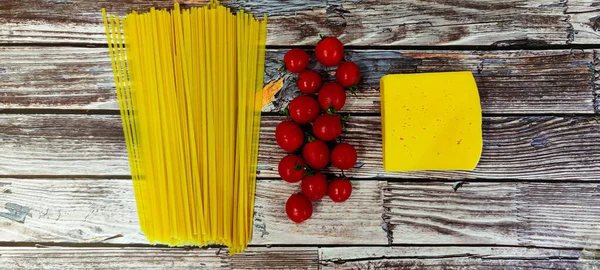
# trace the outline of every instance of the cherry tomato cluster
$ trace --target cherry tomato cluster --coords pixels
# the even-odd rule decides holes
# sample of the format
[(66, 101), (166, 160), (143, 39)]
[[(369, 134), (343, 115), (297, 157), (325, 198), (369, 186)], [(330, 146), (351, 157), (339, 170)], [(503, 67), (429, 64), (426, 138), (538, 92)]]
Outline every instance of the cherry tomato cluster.
[[(290, 103), (285, 111), (291, 120), (282, 121), (276, 128), (275, 137), (279, 146), (289, 154), (281, 159), (278, 167), (278, 171), (282, 179), (287, 182), (294, 183), (301, 181), (301, 193), (292, 194), (286, 202), (286, 213), (291, 220), (298, 223), (305, 221), (312, 216), (313, 208), (311, 201), (317, 201), (328, 195), (333, 202), (344, 202), (349, 198), (352, 192), (352, 184), (343, 174), (343, 170), (349, 170), (355, 166), (357, 159), (357, 152), (352, 145), (342, 142), (340, 135), (345, 131), (345, 126), (348, 116), (343, 116), (338, 113), (343, 107), (346, 101), (346, 90), (354, 93), (361, 78), (360, 70), (355, 63), (348, 61), (342, 62), (344, 55), (343, 44), (335, 37), (326, 37), (319, 42), (315, 49), (315, 55), (318, 62), (327, 67), (337, 66), (335, 77), (335, 81), (323, 83), (323, 77), (317, 72), (307, 68), (311, 58), (307, 52), (301, 49), (292, 49), (285, 54), (284, 59), (285, 68), (292, 73), (297, 73), (297, 85), (302, 95), (295, 97)], [(330, 164), (342, 171), (341, 175), (328, 182), (325, 175), (318, 171), (326, 168)]]

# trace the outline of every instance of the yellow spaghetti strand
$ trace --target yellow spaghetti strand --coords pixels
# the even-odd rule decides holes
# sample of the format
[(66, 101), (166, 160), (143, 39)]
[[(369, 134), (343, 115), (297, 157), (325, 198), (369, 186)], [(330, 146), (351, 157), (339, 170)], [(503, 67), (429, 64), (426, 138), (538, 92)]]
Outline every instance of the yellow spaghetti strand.
[(118, 48), (116, 48), (115, 43), (120, 47), (120, 42), (115, 41), (115, 20), (112, 16), (109, 24), (106, 11), (103, 7), (102, 12), (105, 29), (108, 41), (110, 58), (113, 71), (113, 75), (115, 79), (116, 90), (119, 103), (121, 117), (123, 124), (123, 129), (125, 136), (130, 167), (134, 184), (134, 191), (136, 198), (136, 206), (138, 210), (140, 222), (143, 231), (145, 228), (145, 219), (142, 194), (139, 183), (135, 178), (138, 174), (136, 164), (137, 164), (131, 132), (129, 126), (130, 120), (128, 114), (126, 102), (127, 102), (122, 83), (122, 75), (123, 70), (121, 61), (122, 59), (122, 55), (118, 55)]
[(159, 129), (163, 122), (161, 110), (159, 89), (162, 89), (162, 75), (157, 55), (158, 54), (157, 41), (158, 37), (154, 29), (157, 29), (154, 11), (153, 7), (148, 15), (145, 16), (147, 25), (144, 44), (147, 46), (147, 64), (146, 68), (150, 69), (149, 73), (155, 77), (150, 79), (152, 84), (149, 88), (147, 93), (150, 99), (147, 110), (151, 111), (152, 116), (150, 118), (149, 129), (153, 136), (152, 145), (154, 146), (155, 156), (154, 166), (157, 168), (157, 172), (152, 176), (152, 181), (156, 183), (155, 191), (158, 201), (157, 205), (160, 209), (161, 215), (161, 221), (163, 228), (162, 235), (158, 240), (159, 242), (168, 243), (173, 228), (169, 211), (169, 192), (165, 180), (167, 176), (168, 164), (168, 159), (161, 165), (162, 160), (165, 159), (164, 138), (163, 128)]
[(213, 54), (216, 58), (216, 72), (212, 72), (217, 76), (216, 82), (215, 101), (216, 113), (215, 112), (216, 127), (216, 144), (218, 151), (216, 151), (216, 158), (217, 162), (216, 167), (216, 171), (221, 172), (216, 175), (217, 208), (220, 213), (217, 213), (216, 220), (217, 218), (216, 238), (217, 242), (222, 242), (223, 236), (223, 215), (221, 214), (223, 210), (224, 176), (225, 168), (224, 159), (224, 139), (223, 137), (225, 124), (223, 123), (224, 105), (224, 66), (224, 45), (222, 28), (224, 23), (222, 19), (224, 14), (221, 11), (225, 8), (221, 6), (217, 6), (213, 12), (216, 18), (215, 29), (216, 40), (212, 40), (215, 42), (216, 46), (213, 51)]
[(187, 58), (182, 57), (182, 55), (190, 55), (185, 39), (183, 25), (186, 15), (179, 10), (179, 3), (175, 3), (174, 24), (176, 31), (178, 48), (178, 63), (180, 68), (178, 86), (178, 98), (180, 120), (181, 122), (179, 127), (182, 134), (181, 157), (184, 163), (184, 167), (185, 179), (182, 181), (183, 205), (185, 209), (185, 223), (187, 226), (185, 241), (190, 241), (191, 237), (196, 234), (196, 219), (194, 218), (195, 206), (191, 201), (194, 195), (195, 188), (193, 187), (194, 171), (193, 167), (197, 169), (197, 165), (192, 167), (192, 163), (197, 164), (197, 160), (191, 154), (196, 148), (192, 146), (191, 137), (190, 133), (193, 133), (193, 126), (190, 126), (189, 113), (191, 104), (189, 98), (189, 68)]
[(200, 92), (202, 88), (201, 84), (202, 72), (199, 71), (204, 66), (202, 53), (199, 43), (202, 28), (198, 27), (199, 21), (199, 9), (191, 9), (191, 26), (192, 70), (190, 75), (192, 79), (191, 97), (195, 104), (192, 108), (193, 118), (193, 123), (196, 136), (195, 140), (197, 147), (196, 154), (198, 158), (197, 169), (198, 167), (198, 179), (196, 185), (196, 204), (201, 211), (197, 213), (197, 217), (200, 221), (200, 232), (196, 239), (203, 244), (204, 237), (207, 233), (206, 216), (207, 210), (202, 198), (204, 198), (203, 189), (203, 179), (207, 179), (202, 175), (206, 167), (203, 163), (206, 161), (203, 155), (205, 147), (203, 143), (203, 132), (204, 122), (202, 117), (202, 96)]
[[(253, 119), (251, 146), (250, 171), (250, 182), (248, 215), (252, 221), (254, 210), (254, 205), (257, 171), (260, 128), (261, 123), (260, 123), (262, 104), (262, 90), (264, 82), (263, 75), (264, 77), (265, 58), (267, 16), (264, 16), (263, 20), (260, 24), (259, 29), (257, 61), (257, 69), (255, 91), (255, 98), (252, 115)], [(251, 238), (253, 226), (250, 221), (247, 226), (248, 234)]]
[[(226, 176), (224, 202), (224, 219), (225, 227), (224, 229), (226, 233), (224, 241), (231, 244), (232, 236), (232, 216), (233, 188), (235, 165), (235, 105), (235, 82), (236, 78), (234, 53), (235, 51), (234, 41), (235, 31), (234, 23), (235, 21), (233, 16), (227, 16), (227, 46), (227, 73), (226, 106), (225, 116), (227, 125), (225, 133), (226, 137), (226, 160), (229, 167), (225, 170)], [(229, 10), (226, 11), (229, 15)]]
[(143, 198), (142, 201), (143, 205), (146, 209), (146, 225), (147, 229), (143, 230), (145, 233), (150, 234), (152, 238), (155, 238), (155, 234), (162, 231), (161, 227), (155, 222), (150, 222), (159, 216), (155, 211), (154, 200), (147, 201), (148, 195), (154, 193), (154, 187), (153, 182), (144, 177), (146, 170), (151, 171), (147, 166), (151, 163), (150, 153), (148, 146), (147, 136), (143, 136), (140, 134), (146, 134), (145, 124), (147, 121), (147, 114), (144, 109), (140, 104), (145, 104), (145, 95), (138, 95), (138, 89), (145, 89), (145, 73), (141, 70), (143, 60), (140, 55), (142, 48), (140, 47), (139, 34), (140, 29), (143, 25), (138, 22), (140, 16), (134, 11), (126, 20), (126, 24), (125, 36), (128, 43), (126, 44), (127, 50), (127, 63), (131, 92), (130, 90), (132, 105), (133, 103), (134, 117), (136, 123), (134, 132), (138, 145), (139, 161), (138, 163), (140, 167), (137, 178), (141, 185)]

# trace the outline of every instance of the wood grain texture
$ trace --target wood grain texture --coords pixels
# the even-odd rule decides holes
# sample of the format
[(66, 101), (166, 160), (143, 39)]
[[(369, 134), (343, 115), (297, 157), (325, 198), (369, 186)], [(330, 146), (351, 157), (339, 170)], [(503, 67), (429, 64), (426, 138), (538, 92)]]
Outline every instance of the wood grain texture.
[[(599, 180), (598, 167), (600, 160), (600, 117), (565, 117), (538, 116), (534, 117), (483, 117), (483, 152), (478, 165), (474, 171), (425, 171), (405, 173), (390, 173), (383, 170), (381, 148), (381, 125), (379, 117), (351, 117), (348, 126), (348, 133), (341, 136), (344, 140), (354, 145), (358, 153), (358, 167), (346, 172), (348, 176), (360, 178), (382, 177), (428, 179), (517, 179), (540, 180), (574, 180), (578, 181)], [(276, 168), (279, 160), (284, 154), (273, 139), (276, 125), (284, 118), (278, 117), (262, 117), (259, 159), (261, 177), (278, 177)]]
[[(362, 50), (353, 50), (346, 53), (346, 59), (353, 61), (360, 66), (363, 76), (357, 98), (349, 96), (343, 111), (358, 112), (379, 113), (380, 107), (379, 80), (383, 75), (391, 74), (455, 71), (472, 71), (478, 86), (483, 113), (507, 114), (516, 113), (538, 114), (545, 113), (594, 113), (593, 104), (595, 85), (589, 82), (597, 78), (598, 63), (594, 50), (560, 50), (526, 51), (410, 51), (384, 50), (380, 51)], [(284, 86), (275, 97), (271, 105), (266, 107), (263, 111), (281, 111), (299, 92), (292, 81), (296, 76), (284, 76), (277, 71), (284, 52), (272, 51), (267, 58), (267, 81), (285, 78)], [(335, 80), (335, 68), (324, 69), (318, 63), (314, 68), (322, 72), (325, 79)]]
[(5, 269), (106, 269), (258, 269), (279, 269), (283, 266), (293, 269), (318, 269), (318, 252), (316, 247), (297, 248), (291, 247), (275, 247), (271, 248), (251, 247), (245, 252), (234, 256), (229, 256), (226, 249), (212, 248), (204, 249), (125, 247), (88, 248), (56, 247), (51, 246), (42, 248), (28, 247), (0, 247), (0, 268)]
[[(594, 113), (593, 98), (598, 85), (589, 83), (597, 78), (598, 61), (594, 50), (505, 51), (447, 51), (349, 50), (346, 58), (360, 64), (363, 74), (363, 82), (356, 98), (349, 96), (344, 110), (348, 112), (378, 113), (380, 108), (379, 97), (379, 79), (386, 74), (469, 70), (473, 72), (479, 87), (483, 112), (499, 114), (522, 113), (540, 114), (545, 113)], [(0, 109), (118, 109), (111, 66), (106, 48), (40, 47), (0, 47)], [(272, 103), (263, 108), (267, 113), (281, 110), (299, 93), (293, 80), (296, 76), (283, 74), (277, 70), (286, 50), (267, 50), (265, 83), (285, 78), (284, 83)], [(310, 66), (323, 73), (325, 79), (334, 79), (334, 72), (316, 64)]]
[(455, 192), (450, 183), (411, 183), (389, 182), (384, 193), (386, 217), (389, 221), (394, 244), (430, 243), (460, 244), (529, 245), (559, 247), (580, 247), (592, 249), (600, 249), (600, 187), (597, 183), (589, 184), (520, 182), (516, 183), (471, 183), (465, 184)]
[[(506, 1), (488, 0), (482, 1), (470, 0), (466, 1), (418, 0), (402, 1), (398, 0), (326, 1), (289, 1), (262, 0), (258, 1), (222, 1), (227, 5), (236, 9), (241, 7), (257, 15), (270, 14), (268, 45), (284, 45), (315, 44), (321, 34), (338, 36), (345, 44), (379, 46), (394, 45), (478, 45), (510, 46), (515, 45), (536, 46), (550, 44), (587, 43), (594, 44), (600, 43), (593, 23), (578, 23), (596, 15), (590, 13), (572, 23), (567, 1), (535, 0), (516, 0)], [(146, 11), (150, 6), (171, 7), (173, 1), (165, 0), (148, 2), (140, 0), (102, 1), (83, 0), (63, 1), (24, 0), (19, 2), (4, 1), (0, 2), (0, 43), (87, 43), (104, 44), (105, 40), (100, 11), (101, 7), (106, 7), (109, 13), (123, 15), (132, 9)], [(180, 1), (186, 6), (204, 5), (207, 1)], [(586, 0), (584, 5), (594, 6), (594, 0)]]
[[(101, 179), (13, 179), (9, 178), (0, 180), (0, 241), (7, 242), (117, 243), (122, 244), (149, 244), (140, 230), (131, 180)], [(353, 197), (344, 204), (336, 204), (326, 198), (319, 202), (314, 202), (314, 213), (311, 219), (301, 224), (292, 223), (285, 214), (285, 202), (290, 195), (299, 190), (299, 186), (285, 183), (280, 181), (259, 181), (257, 185), (255, 207), (254, 234), (251, 244), (260, 245), (288, 245), (359, 244), (382, 245), (388, 243), (387, 233), (384, 229), (382, 198), (383, 182), (371, 181), (354, 183)]]
[[(450, 183), (365, 181), (354, 181), (354, 196), (343, 205), (327, 201), (316, 203), (314, 218), (299, 226), (288, 221), (283, 210), (287, 197), (299, 188), (276, 180), (260, 180), (257, 189), (253, 245), (334, 245), (447, 244), (545, 246), (550, 248), (459, 246), (427, 247), (250, 247), (247, 252), (229, 258), (225, 249), (175, 249), (155, 247), (99, 248), (49, 247), (0, 247), (0, 268), (134, 268), (275, 269), (283, 267), (313, 269), (397, 268), (430, 269), (534, 268), (549, 269), (600, 269), (600, 185), (586, 180), (600, 181), (600, 117), (511, 117), (484, 117), (484, 153), (475, 172), (430, 172), (391, 174), (382, 171), (379, 117), (354, 117), (347, 140), (358, 146), (360, 165), (347, 175), (358, 178), (406, 178), (514, 180), (535, 180), (531, 182), (466, 183), (455, 192)], [(147, 244), (138, 226), (130, 179), (103, 179), (101, 175), (122, 177), (130, 174), (118, 115), (0, 115), (0, 224), (0, 241), (10, 242)], [(532, 48), (549, 45), (600, 44), (600, 3), (596, 0), (566, 1), (561, 0), (459, 1), (434, 0), (286, 1), (261, 0), (257, 1), (223, 1), (234, 9), (243, 8), (257, 15), (270, 14), (268, 45), (315, 45), (319, 34), (337, 35), (346, 45), (371, 46), (406, 45), (417, 46), (475, 45)], [(484, 114), (585, 114), (600, 113), (600, 84), (598, 50), (460, 51), (348, 50), (347, 59), (359, 63), (366, 77), (358, 98), (349, 98), (347, 112), (379, 113), (378, 80), (382, 74), (461, 70), (473, 70), (480, 90)], [(42, 47), (0, 47), (0, 109), (118, 109), (108, 55), (106, 48)], [(0, 1), (0, 44), (106, 44), (99, 9), (123, 15), (130, 10), (172, 6), (173, 0), (146, 1), (26, 0), (18, 2)], [(277, 177), (276, 164), (283, 154), (274, 144), (272, 132), (280, 117), (264, 117), (261, 137), (260, 178)], [(265, 111), (278, 111), (297, 93), (288, 74), (283, 88)], [(275, 70), (284, 50), (270, 49), (267, 56), (266, 83), (285, 76)], [(91, 176), (96, 179), (64, 179), (55, 176)], [(183, 1), (184, 6), (202, 5), (207, 1)], [(312, 66), (330, 76), (333, 71)]]
[(0, 99), (0, 108), (49, 108), (72, 109), (118, 109), (113, 74), (107, 48), (41, 47), (0, 47)]
[(595, 256), (597, 251), (566, 250), (542, 248), (504, 247), (457, 247), (453, 246), (435, 247), (398, 247), (346, 247), (320, 248), (319, 253), (322, 269), (454, 269), (574, 269), (596, 269), (600, 264), (600, 256)]
[[(386, 245), (390, 239), (395, 244), (443, 244), (510, 245), (600, 249), (600, 186), (596, 183), (469, 183), (454, 192), (450, 183), (425, 182), (411, 183), (376, 181), (353, 181), (354, 188), (352, 197), (344, 204), (336, 204), (327, 199), (314, 204), (314, 213), (311, 219), (301, 224), (296, 224), (288, 220), (284, 212), (285, 201), (289, 195), (298, 190), (298, 186), (276, 181), (260, 180), (257, 185), (253, 245)], [(131, 181), (111, 179), (40, 179), (3, 179), (0, 183), (0, 207), (0, 239), (5, 242), (78, 243), (148, 244), (139, 229)]]
[(565, 14), (569, 16), (567, 21), (573, 26), (572, 34), (569, 38), (572, 43), (587, 43), (597, 41), (600, 37), (600, 2), (597, 0), (578, 0), (576, 1), (560, 1), (556, 4), (565, 6), (566, 8)]
[[(453, 171), (394, 173), (386, 172), (382, 169), (380, 123), (379, 117), (352, 117), (348, 126), (350, 132), (342, 137), (357, 148), (359, 159), (358, 168), (346, 172), (348, 176), (359, 178), (385, 177), (427, 179), (505, 179), (599, 181), (598, 166), (600, 159), (600, 117), (571, 117), (531, 116), (527, 117), (483, 117), (483, 135), (484, 145), (481, 160), (475, 171)], [(0, 116), (0, 128), (3, 132), (0, 142), (0, 175), (106, 175), (129, 176), (129, 169), (125, 145), (122, 134), (120, 117), (111, 115), (33, 115), (6, 114)], [(279, 161), (285, 154), (277, 145), (274, 139), (274, 129), (284, 117), (268, 116), (262, 118), (259, 151), (259, 178), (278, 178), (277, 167)]]
[(288, 219), (285, 210), (285, 203), (290, 195), (301, 190), (299, 184), (288, 184), (279, 179), (271, 181), (260, 181), (257, 187), (254, 222), (254, 231), (252, 244), (278, 244), (278, 243), (311, 245), (326, 244), (362, 244), (367, 245), (388, 243), (386, 223), (381, 219), (384, 212), (382, 205), (382, 192), (385, 182), (371, 181), (353, 181), (352, 197), (342, 204), (334, 203), (327, 197), (318, 202), (313, 203), (313, 215), (310, 219), (300, 224), (295, 224)]
[(226, 249), (196, 249), (132, 247), (80, 248), (47, 246), (43, 248), (25, 247), (0, 247), (0, 268), (10, 269), (14, 268), (77, 269), (233, 269), (374, 269), (389, 268), (432, 269), (480, 269), (484, 267), (520, 269), (527, 268), (596, 269), (599, 262), (592, 257), (586, 257), (586, 253), (579, 250), (560, 250), (539, 248), (465, 247), (352, 247), (330, 248), (302, 247), (275, 247), (271, 248), (251, 247), (243, 253), (230, 257), (226, 255)]
[(232, 269), (309, 269), (320, 269), (320, 265), (318, 253), (318, 249), (314, 247), (273, 247), (269, 248), (257, 247), (251, 247), (242, 253), (236, 254), (230, 258), (230, 262), (228, 266)]
[(120, 116), (106, 115), (5, 115), (0, 115), (0, 127), (2, 131), (0, 139), (0, 175), (129, 175), (129, 167)]
[(140, 231), (131, 180), (98, 179), (94, 180), (69, 180), (59, 179), (55, 180), (35, 179), (31, 180), (17, 179), (2, 179), (2, 192), (0, 198), (0, 213), (12, 213), (13, 215), (0, 215), (0, 240), (12, 242), (69, 242), (92, 243), (149, 243)]

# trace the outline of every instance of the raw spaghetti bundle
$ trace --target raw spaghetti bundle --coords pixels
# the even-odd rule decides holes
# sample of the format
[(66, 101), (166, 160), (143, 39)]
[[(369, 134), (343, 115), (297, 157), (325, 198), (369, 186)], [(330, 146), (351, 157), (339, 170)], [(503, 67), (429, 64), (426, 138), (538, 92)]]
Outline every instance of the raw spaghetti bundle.
[(216, 0), (206, 6), (181, 10), (177, 2), (172, 10), (151, 9), (148, 13), (132, 12), (124, 18), (103, 14), (128, 153), (141, 229), (151, 243), (167, 244), (171, 246), (221, 244), (229, 246), (231, 254), (243, 251), (251, 239), (258, 144), (266, 35), (266, 17), (260, 22), (242, 11), (233, 14)]

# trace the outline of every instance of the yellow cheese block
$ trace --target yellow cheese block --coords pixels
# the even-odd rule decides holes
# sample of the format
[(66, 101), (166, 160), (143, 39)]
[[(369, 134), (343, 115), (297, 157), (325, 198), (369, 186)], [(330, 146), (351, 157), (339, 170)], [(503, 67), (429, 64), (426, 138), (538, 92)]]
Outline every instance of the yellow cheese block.
[(482, 150), (482, 120), (480, 100), (477, 87), (472, 72), (458, 72), (429, 73), (411, 74), (392, 74), (382, 77), (380, 81), (383, 145), (383, 163), (385, 171), (448, 170), (474, 170), (480, 158)]

